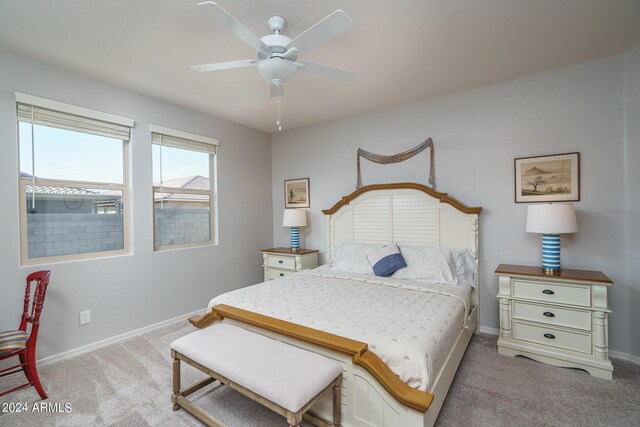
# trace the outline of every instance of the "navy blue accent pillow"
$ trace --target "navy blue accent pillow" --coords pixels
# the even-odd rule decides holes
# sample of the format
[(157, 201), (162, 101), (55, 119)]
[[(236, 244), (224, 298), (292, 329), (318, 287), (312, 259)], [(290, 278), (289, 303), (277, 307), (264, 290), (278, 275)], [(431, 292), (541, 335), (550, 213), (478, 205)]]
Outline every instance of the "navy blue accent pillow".
[(376, 276), (385, 277), (389, 276), (399, 269), (407, 266), (406, 263), (399, 250), (396, 244), (392, 244), (382, 248), (379, 250), (371, 254), (367, 257), (373, 269)]

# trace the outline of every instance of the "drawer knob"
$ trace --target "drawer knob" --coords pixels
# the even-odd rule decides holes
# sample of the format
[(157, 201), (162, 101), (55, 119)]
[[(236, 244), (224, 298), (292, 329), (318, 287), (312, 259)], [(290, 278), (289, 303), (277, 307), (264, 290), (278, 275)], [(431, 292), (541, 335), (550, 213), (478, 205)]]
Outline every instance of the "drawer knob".
[(544, 312), (543, 315), (547, 317), (555, 317), (555, 314), (551, 312)]
[(547, 289), (546, 289), (542, 291), (543, 294), (550, 295), (554, 295), (554, 291)]
[(279, 260), (278, 263), (283, 264), (283, 260)]
[(282, 277), (284, 276), (284, 273), (282, 273), (278, 274)]
[(553, 334), (547, 333), (546, 334), (545, 332), (544, 337), (550, 339), (554, 339), (556, 338)]

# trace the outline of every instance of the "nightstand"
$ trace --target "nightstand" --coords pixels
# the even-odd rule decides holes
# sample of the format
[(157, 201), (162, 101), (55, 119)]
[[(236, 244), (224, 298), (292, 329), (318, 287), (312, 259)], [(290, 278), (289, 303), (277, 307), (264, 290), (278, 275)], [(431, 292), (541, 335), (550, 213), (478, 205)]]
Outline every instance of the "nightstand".
[(497, 345), (499, 354), (511, 356), (522, 355), (541, 362), (557, 366), (584, 369), (594, 376), (612, 380), (613, 367), (608, 357), (608, 317), (607, 291), (613, 283), (603, 272), (565, 269), (560, 270), (558, 275), (546, 275), (541, 267), (535, 267), (500, 264), (495, 272), (499, 277), (500, 334)]
[(280, 248), (261, 249), (263, 256), (264, 280), (266, 281), (282, 277), (300, 271), (304, 269), (313, 268), (318, 266), (318, 250), (302, 249), (301, 247), (298, 251), (294, 252), (289, 248)]

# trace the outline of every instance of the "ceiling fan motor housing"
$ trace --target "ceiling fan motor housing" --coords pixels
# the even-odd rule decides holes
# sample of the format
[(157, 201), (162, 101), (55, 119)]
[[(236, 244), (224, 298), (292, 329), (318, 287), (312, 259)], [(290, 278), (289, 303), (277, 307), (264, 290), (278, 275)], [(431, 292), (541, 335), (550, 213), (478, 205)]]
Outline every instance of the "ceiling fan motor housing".
[(265, 36), (261, 37), (261, 41), (268, 47), (271, 53), (283, 53), (287, 50), (286, 46), (292, 39), (284, 35), (278, 34), (270, 34)]

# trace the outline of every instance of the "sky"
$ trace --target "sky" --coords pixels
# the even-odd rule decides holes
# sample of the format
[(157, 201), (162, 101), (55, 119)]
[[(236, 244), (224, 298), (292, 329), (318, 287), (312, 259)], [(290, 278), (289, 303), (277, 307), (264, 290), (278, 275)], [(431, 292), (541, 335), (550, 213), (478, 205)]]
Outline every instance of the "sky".
[[(123, 161), (122, 140), (38, 125), (34, 125), (35, 157), (35, 176), (41, 178), (98, 182), (123, 184)], [(162, 147), (162, 174), (164, 180), (169, 179), (197, 175), (209, 177), (209, 169), (208, 154), (169, 147)], [(31, 124), (26, 122), (19, 122), (20, 166), (20, 171), (33, 175), (32, 167)], [(160, 179), (160, 146), (153, 145), (153, 181), (157, 183)], [(129, 143), (150, 143), (150, 134), (148, 141), (133, 141)]]
[[(209, 154), (205, 153), (163, 146), (162, 149), (162, 176), (163, 180), (198, 175), (209, 178)], [(154, 143), (152, 152), (153, 160), (153, 183), (159, 183), (160, 179), (160, 146)]]

